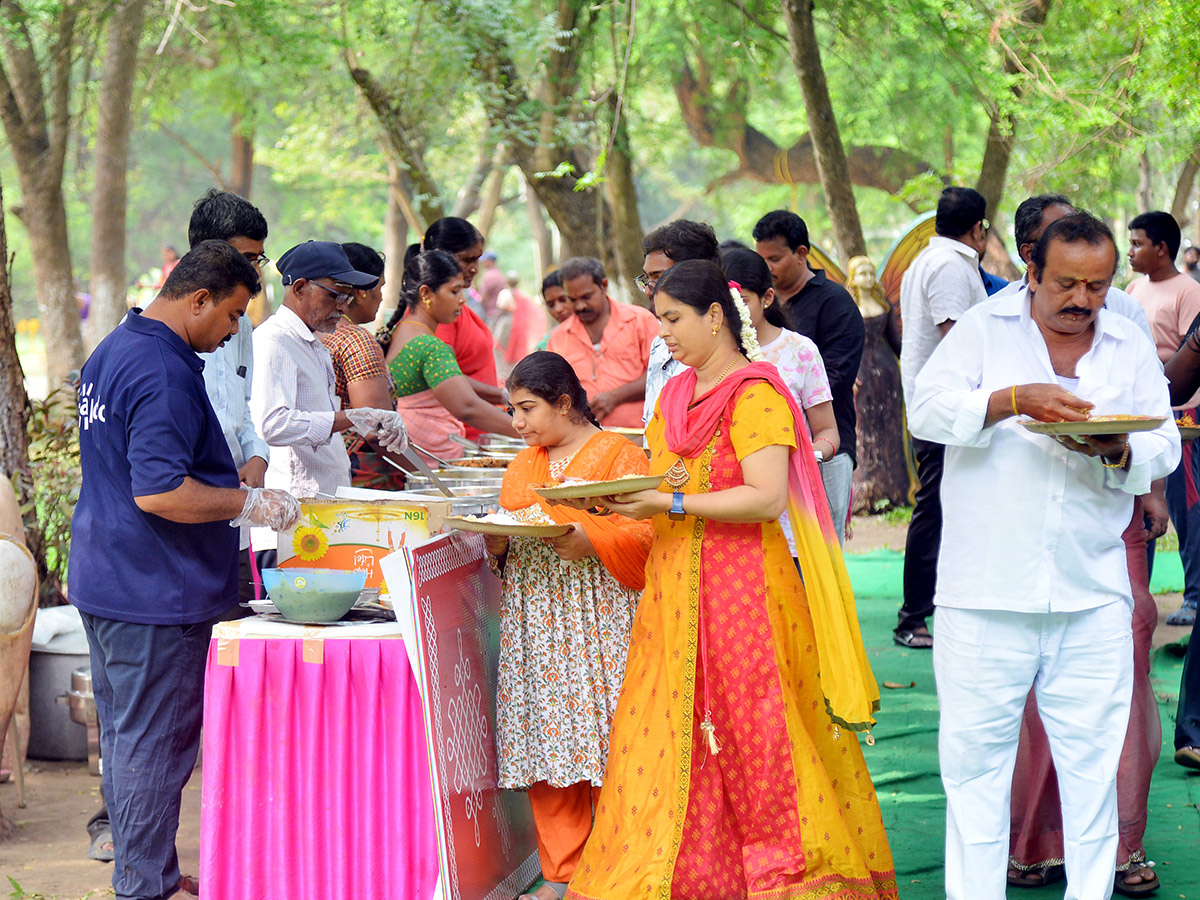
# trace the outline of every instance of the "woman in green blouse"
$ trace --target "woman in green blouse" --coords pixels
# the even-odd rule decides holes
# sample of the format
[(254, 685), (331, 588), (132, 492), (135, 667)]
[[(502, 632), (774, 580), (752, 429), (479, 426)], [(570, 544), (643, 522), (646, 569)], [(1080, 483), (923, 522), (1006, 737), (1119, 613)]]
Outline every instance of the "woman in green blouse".
[(464, 301), (462, 271), (456, 258), (444, 251), (432, 250), (417, 253), (407, 260), (401, 290), (401, 306), (379, 337), (386, 350), (386, 358), (398, 395), (396, 407), (404, 419), (412, 442), (445, 459), (463, 456), (463, 446), (449, 439), (449, 434), (465, 435), (464, 422), (481, 431), (516, 437), (509, 415), (478, 397), (468, 377), (461, 372), (452, 348), (434, 334), (438, 324), (451, 323), (461, 314)]

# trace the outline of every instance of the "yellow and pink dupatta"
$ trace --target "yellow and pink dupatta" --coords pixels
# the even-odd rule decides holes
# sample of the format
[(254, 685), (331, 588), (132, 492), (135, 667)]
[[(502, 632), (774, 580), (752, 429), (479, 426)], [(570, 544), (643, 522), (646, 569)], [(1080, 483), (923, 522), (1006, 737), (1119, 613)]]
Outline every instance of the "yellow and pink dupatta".
[(815, 633), (822, 687), (829, 717), (836, 725), (868, 733), (875, 720), (872, 714), (879, 709), (880, 694), (863, 646), (852, 588), (801, 409), (774, 367), (760, 361), (730, 374), (693, 406), (689, 407), (697, 379), (693, 368), (668, 381), (659, 399), (667, 445), (674, 454), (692, 459), (702, 454), (739, 388), (749, 380), (770, 383), (787, 402), (795, 423), (793, 430), (799, 442), (788, 458), (788, 509)]

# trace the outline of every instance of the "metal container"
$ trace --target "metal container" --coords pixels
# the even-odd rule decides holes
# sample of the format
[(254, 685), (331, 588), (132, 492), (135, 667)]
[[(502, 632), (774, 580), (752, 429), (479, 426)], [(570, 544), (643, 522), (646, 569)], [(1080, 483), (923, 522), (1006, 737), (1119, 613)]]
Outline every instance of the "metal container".
[(80, 667), (71, 672), (71, 690), (57, 698), (57, 702), (68, 706), (70, 718), (75, 722), (84, 725), (86, 730), (88, 767), (90, 775), (101, 775), (100, 758), (99, 725), (94, 695), (92, 689), (92, 675), (89, 667)]
[(62, 653), (34, 649), (30, 655), (29, 672), (31, 720), (28, 753), (29, 758), (45, 760), (84, 760), (88, 758), (87, 731), (74, 720), (64, 701), (60, 704), (58, 699), (74, 686), (74, 673), (81, 668), (90, 671), (88, 654)]

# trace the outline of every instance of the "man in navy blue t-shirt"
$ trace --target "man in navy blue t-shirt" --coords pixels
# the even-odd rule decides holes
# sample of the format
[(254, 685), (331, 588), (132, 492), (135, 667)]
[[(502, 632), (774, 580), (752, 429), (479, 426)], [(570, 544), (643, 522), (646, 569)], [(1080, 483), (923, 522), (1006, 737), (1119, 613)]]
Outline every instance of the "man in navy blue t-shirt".
[(79, 395), (82, 484), (73, 520), (68, 598), (81, 612), (90, 647), (93, 686), (101, 727), (104, 793), (109, 802), (115, 851), (114, 888), (118, 899), (157, 900), (175, 893), (181, 880), (174, 843), (182, 791), (195, 764), (200, 732), (204, 665), (211, 625), (236, 599), (238, 532), (230, 523), (286, 528), (299, 518), (299, 505), (287, 492), (240, 488), (237, 471), (205, 390), (199, 352), (210, 352), (238, 330), (238, 320), (260, 283), (255, 268), (225, 241), (204, 241), (180, 260), (145, 313), (134, 310), (96, 349), (82, 369)]

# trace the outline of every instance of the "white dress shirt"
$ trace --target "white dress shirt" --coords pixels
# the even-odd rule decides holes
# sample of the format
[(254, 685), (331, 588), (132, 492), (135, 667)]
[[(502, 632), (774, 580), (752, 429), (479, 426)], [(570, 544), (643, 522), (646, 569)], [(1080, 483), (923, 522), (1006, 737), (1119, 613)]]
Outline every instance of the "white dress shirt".
[[(335, 376), (328, 350), (291, 309), (282, 305), (277, 312), (253, 331), (253, 348), (260, 375), (252, 383), (251, 410), (255, 425), (272, 450), (265, 481), (267, 487), (284, 489), (299, 498), (313, 497), (317, 492), (333, 495), (338, 487), (350, 485), (350, 461), (341, 435), (333, 430), (334, 417), (341, 404), (335, 392)], [(252, 536), (255, 552), (276, 547), (276, 535), (268, 528), (254, 528)]]
[(900, 295), (903, 332), (900, 360), (902, 383), (906, 403), (910, 402), (918, 374), (942, 339), (939, 324), (948, 321), (957, 321), (967, 309), (988, 299), (979, 270), (978, 256), (975, 250), (956, 239), (934, 235), (903, 275)]
[[(197, 354), (204, 362), (203, 376), (208, 397), (219, 421), (236, 468), (240, 470), (247, 460), (257, 456), (268, 462), (270, 457), (268, 444), (260, 437), (255, 429), (249, 406), (253, 373), (253, 324), (246, 314), (239, 321), (239, 330), (224, 346), (210, 353)], [(249, 545), (250, 533), (248, 527), (242, 527), (239, 548), (244, 550)]]
[(1153, 347), (1128, 321), (1103, 308), (1097, 316), (1092, 346), (1077, 363), (1078, 395), (1095, 404), (1094, 414), (1164, 415), (1166, 422), (1154, 431), (1130, 434), (1130, 469), (1105, 469), (1099, 460), (1065, 449), (1048, 436), (1030, 433), (1013, 416), (984, 428), (990, 394), (1018, 384), (1058, 382), (1045, 341), (1030, 315), (1027, 291), (970, 309), (947, 335), (917, 377), (908, 415), (913, 436), (947, 445), (941, 489), (943, 524), (935, 602), (940, 606), (1036, 613), (1081, 611), (1121, 599), (1132, 603), (1125, 547), (1121, 535), (1130, 520), (1134, 496), (1149, 492), (1151, 481), (1171, 473), (1180, 459), (1180, 437), (1170, 413), (1167, 384)]
[(678, 374), (682, 373), (688, 367), (674, 359), (662, 338), (658, 335), (653, 339), (650, 349), (645, 389), (643, 416), (643, 425), (647, 424), (653, 415), (659, 395), (668, 380)]

